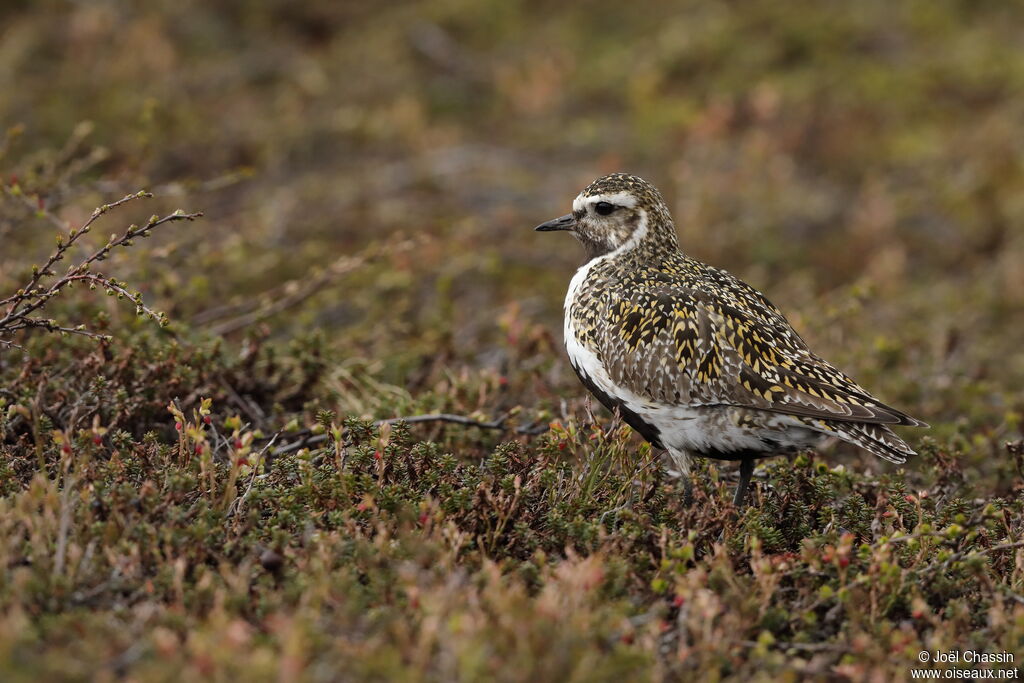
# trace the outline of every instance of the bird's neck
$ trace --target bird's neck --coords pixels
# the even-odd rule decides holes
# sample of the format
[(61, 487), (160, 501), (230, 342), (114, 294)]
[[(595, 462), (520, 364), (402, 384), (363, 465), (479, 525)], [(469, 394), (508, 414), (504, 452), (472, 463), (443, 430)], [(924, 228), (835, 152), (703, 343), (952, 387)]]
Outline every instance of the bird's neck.
[(639, 229), (631, 238), (619, 248), (608, 255), (609, 260), (634, 263), (638, 266), (648, 266), (658, 263), (679, 253), (678, 244), (674, 228), (670, 225), (651, 226), (656, 229)]
[(644, 264), (663, 260), (666, 256), (678, 253), (678, 245), (675, 228), (671, 221), (667, 221), (657, 214), (653, 216), (643, 213), (633, 233), (620, 244), (613, 246), (602, 240), (589, 239), (588, 235), (577, 235), (586, 252), (586, 263), (599, 259), (613, 261), (626, 260)]

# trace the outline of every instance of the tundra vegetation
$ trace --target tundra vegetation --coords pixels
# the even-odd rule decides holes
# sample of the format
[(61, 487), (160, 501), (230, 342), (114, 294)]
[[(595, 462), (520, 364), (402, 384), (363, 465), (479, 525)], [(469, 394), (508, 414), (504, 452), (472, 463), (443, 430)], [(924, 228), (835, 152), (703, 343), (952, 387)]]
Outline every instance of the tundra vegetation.
[[(1024, 660), (1024, 394), (1024, 50), (1024, 7), (1014, 3), (923, 0), (904, 3), (655, 2), (648, 5), (447, 0), (419, 3), (47, 0), (6, 2), (0, 12), (0, 671), (2, 680), (411, 680), (908, 679), (921, 651), (1011, 652), (1018, 668)], [(532, 225), (561, 212), (589, 179), (614, 169), (642, 173), (664, 190), (689, 253), (734, 272), (769, 294), (813, 347), (886, 401), (930, 422), (931, 430), (902, 432), (921, 455), (899, 469), (842, 445), (761, 463), (750, 506), (738, 515), (729, 502), (734, 466), (703, 462), (694, 473), (694, 505), (683, 506), (683, 485), (626, 426), (588, 402), (561, 351), (561, 297), (581, 254), (571, 239), (535, 238)], [(466, 420), (390, 419), (447, 413)]]

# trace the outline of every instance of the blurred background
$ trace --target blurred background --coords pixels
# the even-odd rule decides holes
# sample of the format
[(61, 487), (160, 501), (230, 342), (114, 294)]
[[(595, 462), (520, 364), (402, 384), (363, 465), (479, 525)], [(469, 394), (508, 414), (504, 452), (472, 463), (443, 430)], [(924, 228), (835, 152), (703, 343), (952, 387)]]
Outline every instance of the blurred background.
[[(569, 236), (533, 234), (533, 225), (566, 212), (575, 193), (597, 176), (614, 171), (638, 172), (661, 188), (674, 214), (685, 252), (735, 273), (768, 294), (816, 349), (885, 399), (934, 424), (933, 436), (994, 444), (1015, 432), (1022, 407), (1024, 277), (1024, 8), (1014, 3), (948, 0), (778, 3), (771, 0), (627, 3), (446, 0), (416, 3), (154, 0), (150, 2), (7, 0), (0, 11), (0, 121), (7, 133), (0, 162), (4, 182), (29, 200), (5, 200), (0, 216), (0, 287), (10, 291), (53, 247), (54, 219), (78, 226), (96, 206), (145, 187), (158, 197), (101, 220), (111, 231), (163, 209), (204, 210), (203, 221), (175, 225), (112, 260), (106, 271), (141, 287), (152, 305), (169, 313), (178, 339), (226, 338), (230, 349), (254, 343), (302, 344), (310, 337), (332, 360), (322, 379), (336, 408), (377, 416), (383, 411), (440, 409), (496, 411), (514, 405), (558, 407), (558, 400), (582, 396), (561, 351), (561, 305), (566, 285), (583, 254)], [(110, 327), (136, 325), (130, 311), (82, 293), (66, 312), (70, 317), (102, 314)], [(439, 386), (469, 376), (489, 378), (489, 399), (445, 398)]]
[[(155, 194), (105, 213), (54, 269), (60, 274), (130, 225), (180, 209), (205, 218), (168, 223), (97, 265), (171, 318), (162, 328), (125, 302), (79, 286), (48, 302), (44, 315), (113, 337), (109, 342), (37, 331), (0, 342), (0, 673), (2, 680), (591, 680), (905, 680), (922, 651), (1020, 652), (1024, 637), (1024, 553), (1020, 544), (1024, 472), (1024, 3), (1001, 0), (655, 0), (648, 2), (237, 0), (1, 0), (0, 5), (0, 303), (31, 281), (32, 271), (98, 207), (145, 188)], [(730, 271), (769, 295), (815, 350), (886, 401), (932, 425), (900, 432), (921, 455), (899, 468), (850, 447), (764, 461), (755, 474), (756, 502), (738, 517), (729, 502), (735, 465), (697, 463), (693, 506), (636, 436), (589, 403), (562, 350), (562, 298), (583, 251), (568, 234), (535, 234), (533, 226), (569, 211), (573, 197), (595, 177), (614, 171), (637, 172), (662, 189), (688, 254)], [(350, 417), (389, 418), (442, 412), (504, 424), (487, 429), (431, 422), (373, 430)]]

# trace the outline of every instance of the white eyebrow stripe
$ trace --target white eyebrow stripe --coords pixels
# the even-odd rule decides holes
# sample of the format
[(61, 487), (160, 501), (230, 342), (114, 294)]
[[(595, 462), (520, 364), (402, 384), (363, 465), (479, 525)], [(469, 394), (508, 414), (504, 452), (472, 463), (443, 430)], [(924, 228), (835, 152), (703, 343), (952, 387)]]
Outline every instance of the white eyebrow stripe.
[(573, 202), (573, 212), (581, 211), (585, 206), (590, 206), (599, 202), (606, 202), (618, 206), (632, 208), (636, 206), (637, 202), (635, 196), (629, 192), (625, 191), (615, 193), (584, 196), (582, 193), (575, 198)]

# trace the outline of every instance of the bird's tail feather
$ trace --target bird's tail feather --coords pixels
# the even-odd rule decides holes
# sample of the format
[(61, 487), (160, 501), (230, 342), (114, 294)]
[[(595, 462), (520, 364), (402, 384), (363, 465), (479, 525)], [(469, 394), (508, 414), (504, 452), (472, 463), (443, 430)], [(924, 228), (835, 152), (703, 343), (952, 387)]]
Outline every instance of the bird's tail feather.
[(917, 453), (908, 445), (887, 426), (882, 424), (856, 423), (849, 422), (829, 421), (822, 425), (820, 421), (815, 421), (812, 425), (817, 429), (834, 435), (846, 441), (854, 444), (890, 462), (898, 464), (905, 463), (907, 458)]

